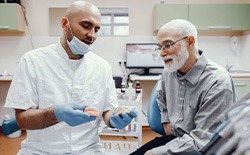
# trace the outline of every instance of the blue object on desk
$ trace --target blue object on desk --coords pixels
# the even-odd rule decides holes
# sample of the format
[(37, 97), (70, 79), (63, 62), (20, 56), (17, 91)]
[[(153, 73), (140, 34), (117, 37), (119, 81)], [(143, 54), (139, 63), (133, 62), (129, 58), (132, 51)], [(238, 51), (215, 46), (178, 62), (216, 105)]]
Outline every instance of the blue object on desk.
[(5, 116), (5, 117), (2, 123), (2, 130), (4, 135), (9, 135), (19, 130), (20, 130), (20, 129), (17, 124), (16, 119), (14, 116)]

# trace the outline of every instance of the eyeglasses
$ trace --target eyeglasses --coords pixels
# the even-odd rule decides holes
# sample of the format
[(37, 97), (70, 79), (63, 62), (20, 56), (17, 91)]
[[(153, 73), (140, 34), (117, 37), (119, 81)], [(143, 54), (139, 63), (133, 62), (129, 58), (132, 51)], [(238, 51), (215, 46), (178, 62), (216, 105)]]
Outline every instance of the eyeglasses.
[(158, 47), (155, 49), (158, 51), (170, 49), (171, 47), (172, 46), (176, 43), (185, 39), (189, 37), (187, 36), (184, 37), (179, 39), (173, 42), (170, 42), (161, 46), (159, 44)]

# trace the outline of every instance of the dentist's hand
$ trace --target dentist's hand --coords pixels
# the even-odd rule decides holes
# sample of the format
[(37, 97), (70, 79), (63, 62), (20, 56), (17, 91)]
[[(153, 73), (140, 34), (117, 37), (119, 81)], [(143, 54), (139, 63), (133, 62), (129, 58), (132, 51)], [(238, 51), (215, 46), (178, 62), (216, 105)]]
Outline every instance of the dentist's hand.
[(115, 113), (114, 111), (110, 118), (110, 125), (115, 128), (119, 129), (123, 129), (124, 128), (132, 121), (132, 119), (137, 117), (137, 113), (136, 115), (135, 111), (131, 110), (133, 111), (128, 112), (124, 112), (120, 114), (115, 114)]
[(86, 105), (82, 105), (70, 103), (68, 104), (60, 105), (56, 105), (54, 108), (54, 112), (56, 117), (58, 121), (63, 121), (69, 125), (70, 126), (75, 126), (88, 122), (95, 120), (96, 118), (95, 116), (91, 116), (83, 111), (87, 106)]

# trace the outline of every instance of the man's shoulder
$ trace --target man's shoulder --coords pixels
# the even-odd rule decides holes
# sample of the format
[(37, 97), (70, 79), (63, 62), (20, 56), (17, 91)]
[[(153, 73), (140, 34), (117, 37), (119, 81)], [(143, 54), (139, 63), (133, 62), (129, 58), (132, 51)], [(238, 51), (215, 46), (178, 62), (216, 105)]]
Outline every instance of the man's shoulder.
[(231, 83), (232, 79), (232, 78), (229, 73), (225, 68), (218, 64), (210, 60), (209, 60), (206, 68), (205, 71), (207, 75), (206, 75), (209, 80), (220, 83)]
[(47, 54), (52, 52), (56, 50), (56, 44), (52, 44), (47, 46), (36, 48), (37, 49), (33, 49), (27, 52), (22, 56), (25, 58), (27, 58), (34, 57), (32, 58), (37, 57), (41, 57), (47, 55)]
[(215, 73), (215, 74), (220, 73), (224, 75), (229, 75), (228, 71), (223, 67), (220, 65), (208, 59), (207, 68), (206, 67), (207, 70)]
[(55, 51), (56, 49), (57, 44), (50, 44), (50, 45), (42, 47), (40, 47), (31, 51), (31, 52), (40, 53), (48, 53), (52, 51)]

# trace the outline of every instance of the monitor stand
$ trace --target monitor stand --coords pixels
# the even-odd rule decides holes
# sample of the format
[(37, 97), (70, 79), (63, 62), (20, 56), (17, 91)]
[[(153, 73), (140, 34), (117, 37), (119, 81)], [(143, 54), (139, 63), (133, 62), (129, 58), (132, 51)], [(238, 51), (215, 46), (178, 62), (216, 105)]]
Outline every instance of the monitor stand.
[(150, 73), (150, 68), (144, 68), (144, 73), (143, 73), (139, 76), (155, 76), (160, 74), (158, 73)]

